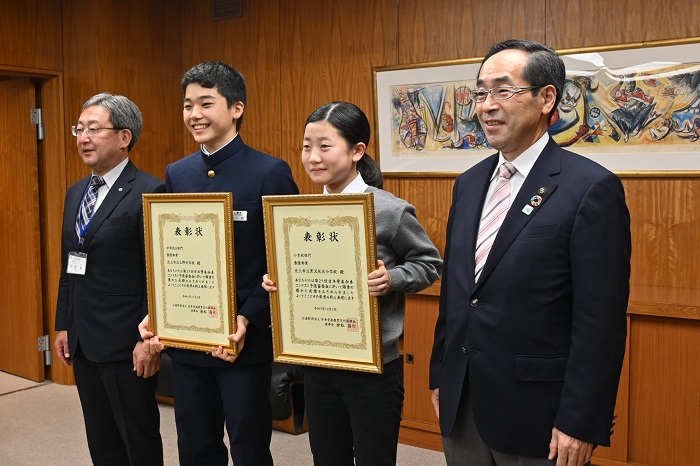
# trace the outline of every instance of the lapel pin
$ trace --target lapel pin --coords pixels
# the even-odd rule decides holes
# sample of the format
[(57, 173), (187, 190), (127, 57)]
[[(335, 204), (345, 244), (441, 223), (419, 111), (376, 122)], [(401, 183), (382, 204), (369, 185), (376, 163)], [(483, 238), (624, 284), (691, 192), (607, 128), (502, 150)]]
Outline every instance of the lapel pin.
[(123, 191), (123, 188), (119, 187), (121, 188), (118, 188), (118, 191), (121, 192)]
[(542, 202), (542, 197), (538, 195), (536, 195), (532, 197), (530, 201), (530, 204), (535, 207), (539, 206)]
[(533, 207), (529, 205), (525, 205), (522, 210), (522, 212), (526, 214), (526, 215), (530, 215), (534, 209)]
[(538, 194), (539, 194), (543, 195), (547, 193), (547, 189), (543, 187), (542, 187), (538, 189)]

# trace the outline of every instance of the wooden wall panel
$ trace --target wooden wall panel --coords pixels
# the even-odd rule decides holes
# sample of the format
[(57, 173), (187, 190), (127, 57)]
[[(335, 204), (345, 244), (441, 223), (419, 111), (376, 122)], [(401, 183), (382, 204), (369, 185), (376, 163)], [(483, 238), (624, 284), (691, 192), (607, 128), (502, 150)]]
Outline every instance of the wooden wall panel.
[[(271, 0), (263, 2), (249, 1), (244, 2), (243, 17), (213, 22), (211, 0), (184, 0), (182, 19), (182, 59), (183, 67), (177, 79), (179, 83), (182, 74), (191, 67), (203, 61), (222, 60), (242, 73), (246, 81), (247, 101), (240, 133), (247, 145), (275, 156), (281, 156), (283, 143), (280, 139), (280, 129), (285, 123), (283, 116), (285, 111), (280, 101), (280, 6), (278, 0)], [(185, 152), (190, 153), (198, 149), (188, 134), (185, 138)], [(178, 85), (179, 98), (182, 102), (182, 92)]]
[[(372, 128), (376, 128), (374, 110), (372, 67), (395, 64), (397, 10), (394, 1), (359, 0), (354, 2), (320, 2), (316, 0), (286, 0), (280, 3), (280, 30), (281, 44), (280, 65), (281, 81), (280, 110), (282, 114), (281, 138), (283, 142), (282, 155), (290, 164), (302, 193), (316, 193), (320, 191), (308, 179), (299, 160), (303, 136), (304, 123), (309, 114), (319, 106), (331, 101), (342, 100), (354, 103), (367, 114)], [(369, 154), (376, 154), (376, 133), (370, 141)]]
[(546, 39), (548, 44), (556, 49), (575, 48), (586, 46), (606, 45), (687, 37), (700, 36), (700, 23), (697, 19), (700, 15), (700, 3), (686, 0), (672, 0), (661, 2), (644, 2), (640, 0), (625, 0), (614, 2), (603, 0), (576, 1), (566, 0), (546, 0), (547, 7), (546, 22)]
[(399, 196), (400, 190), (400, 180), (396, 178), (384, 178), (384, 182), (383, 189), (397, 196)]
[(452, 190), (455, 181), (450, 178), (417, 179), (408, 178), (401, 180), (401, 197), (416, 207), (417, 216), (419, 221), (423, 226), (440, 253), (444, 257), (447, 219), (452, 200)]
[(3, 0), (0, 11), (0, 65), (8, 65), (27, 68), (54, 70), (60, 70), (62, 66), (61, 36), (62, 32), (61, 15), (62, 0)]
[(630, 329), (630, 338), (634, 343), (628, 356), (631, 364), (629, 448), (629, 462), (647, 465), (682, 466), (698, 464), (697, 447), (700, 431), (700, 372), (697, 365), (700, 360), (700, 321), (639, 316), (633, 317)]
[(499, 41), (511, 38), (529, 39), (541, 42), (545, 40), (545, 0), (436, 0), (432, 1), (418, 0), (402, 0), (398, 2), (399, 19), (398, 64), (407, 64), (477, 57), (484, 56), (490, 46)]
[[(628, 457), (629, 421), (629, 394), (630, 372), (629, 356), (627, 356), (623, 362), (614, 412), (615, 417), (610, 447), (599, 447), (594, 450), (593, 455), (594, 459), (593, 464), (597, 465), (601, 464), (600, 459), (603, 459), (617, 462), (616, 465), (626, 462)], [(629, 355), (630, 349), (630, 338), (629, 333), (626, 342), (626, 355)], [(630, 317), (628, 314), (627, 321), (628, 328), (630, 324)]]
[(438, 313), (438, 300), (436, 296), (410, 295), (406, 301), (406, 313), (407, 317), (405, 322), (402, 353), (404, 365), (404, 384), (406, 391), (402, 415), (403, 419), (399, 442), (415, 445), (425, 446), (437, 450), (442, 448), (439, 424), (431, 402), (427, 376), (429, 372), (431, 351), (433, 342), (434, 326)]
[[(101, 92), (125, 95), (140, 107), (144, 121), (144, 129), (130, 157), (138, 167), (160, 178), (164, 177), (165, 165), (183, 156), (182, 97), (179, 85), (182, 67), (181, 62), (180, 24), (181, 14), (180, 3), (167, 0), (156, 0), (145, 2), (138, 0), (106, 0), (99, 2), (87, 2), (75, 0), (63, 0), (64, 29), (63, 50), (64, 59), (65, 119), (68, 126), (75, 124), (80, 114), (82, 105), (89, 97)], [(77, 155), (74, 138), (70, 136), (66, 139), (67, 177), (69, 185), (89, 172)]]
[(623, 180), (632, 222), (633, 265), (631, 283), (639, 285), (679, 288), (700, 288), (700, 266), (698, 260), (700, 250), (700, 178), (630, 178)]
[[(414, 295), (407, 298), (406, 312), (413, 318), (406, 322), (403, 351), (406, 368), (405, 379), (410, 379), (421, 383), (429, 369), (430, 358), (426, 356), (424, 348), (428, 347), (432, 348), (434, 324), (438, 316), (436, 304), (438, 298), (430, 296)], [(411, 411), (413, 420), (434, 424), (437, 420), (431, 401), (429, 388), (426, 384), (415, 398), (411, 400), (415, 405), (406, 407)]]

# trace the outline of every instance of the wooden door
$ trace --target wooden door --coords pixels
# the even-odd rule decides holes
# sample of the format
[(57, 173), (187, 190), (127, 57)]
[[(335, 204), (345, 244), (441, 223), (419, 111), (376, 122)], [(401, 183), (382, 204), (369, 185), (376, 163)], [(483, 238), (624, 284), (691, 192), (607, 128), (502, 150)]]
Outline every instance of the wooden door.
[(35, 108), (36, 96), (35, 84), (26, 79), (5, 79), (0, 78), (0, 228), (2, 232), (0, 236), (0, 370), (36, 381), (44, 381), (44, 354), (38, 351), (38, 337), (43, 334), (41, 286), (41, 257), (39, 188), (36, 127), (30, 122), (30, 109)]

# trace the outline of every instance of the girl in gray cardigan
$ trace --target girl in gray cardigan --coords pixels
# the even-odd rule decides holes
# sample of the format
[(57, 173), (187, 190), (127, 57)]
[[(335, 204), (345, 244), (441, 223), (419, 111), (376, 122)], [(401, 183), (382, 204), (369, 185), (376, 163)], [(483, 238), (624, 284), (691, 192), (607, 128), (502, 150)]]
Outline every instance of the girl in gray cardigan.
[[(427, 287), (439, 278), (442, 262), (439, 253), (418, 221), (412, 205), (382, 189), (382, 177), (380, 169), (365, 152), (369, 142), (370, 126), (366, 115), (355, 105), (345, 102), (333, 102), (317, 108), (306, 121), (302, 159), (306, 172), (313, 182), (324, 187), (324, 194), (374, 192), (374, 201), (378, 267), (368, 275), (369, 293), (380, 300), (384, 372), (380, 374), (313, 367), (304, 370), (304, 389), (310, 441), (315, 466), (370, 466), (395, 465), (399, 430), (404, 394), (399, 356), (398, 340), (404, 330), (405, 293), (415, 293)], [(266, 274), (262, 286), (269, 291), (277, 291), (274, 284)]]

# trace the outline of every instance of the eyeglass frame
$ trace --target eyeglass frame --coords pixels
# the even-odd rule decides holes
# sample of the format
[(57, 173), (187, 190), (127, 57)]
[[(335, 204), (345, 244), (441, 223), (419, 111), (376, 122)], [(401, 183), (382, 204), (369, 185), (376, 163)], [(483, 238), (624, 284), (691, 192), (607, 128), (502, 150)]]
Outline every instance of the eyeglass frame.
[[(546, 86), (542, 85), (535, 86), (498, 86), (487, 90), (482, 88), (476, 89), (471, 90), (473, 100), (477, 103), (484, 103), (490, 94), (494, 101), (504, 101), (509, 99), (516, 95), (526, 91), (531, 90), (539, 89)], [(494, 91), (499, 89), (505, 89), (509, 90), (510, 94), (506, 97), (498, 99)], [(477, 94), (483, 92), (484, 92), (484, 96), (482, 100), (477, 99)]]
[(92, 137), (97, 133), (104, 130), (109, 130), (118, 131), (126, 128), (110, 127), (98, 127), (100, 126), (95, 127), (85, 126), (79, 129), (77, 124), (76, 125), (71, 126), (71, 132), (74, 137), (79, 137), (83, 134), (86, 134), (87, 137)]

